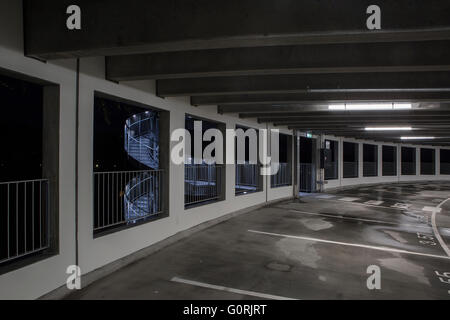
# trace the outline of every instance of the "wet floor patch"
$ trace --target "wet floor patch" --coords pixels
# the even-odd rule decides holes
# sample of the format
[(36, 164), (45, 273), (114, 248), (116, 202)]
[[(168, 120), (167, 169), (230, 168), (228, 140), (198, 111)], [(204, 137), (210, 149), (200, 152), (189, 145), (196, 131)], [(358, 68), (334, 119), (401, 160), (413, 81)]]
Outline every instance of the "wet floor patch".
[[(445, 242), (450, 243), (450, 207), (443, 206), (440, 212), (434, 209), (450, 196), (450, 182), (444, 183), (408, 183), (349, 189), (323, 194), (316, 194), (296, 200), (280, 202), (233, 218), (194, 234), (110, 275), (71, 295), (73, 299), (247, 299), (255, 298), (272, 299), (287, 297), (302, 299), (450, 299), (450, 260), (437, 241), (429, 218), (436, 211), (437, 228)], [(382, 285), (381, 290), (375, 292), (367, 289), (367, 268), (372, 265), (380, 266)]]
[(318, 231), (328, 229), (333, 227), (333, 224), (327, 221), (326, 221), (322, 218), (304, 218), (299, 221), (308, 229), (315, 231)]
[(265, 266), (267, 267), (267, 268), (274, 271), (287, 272), (288, 272), (291, 270), (292, 266), (285, 264), (277, 262), (271, 262)]

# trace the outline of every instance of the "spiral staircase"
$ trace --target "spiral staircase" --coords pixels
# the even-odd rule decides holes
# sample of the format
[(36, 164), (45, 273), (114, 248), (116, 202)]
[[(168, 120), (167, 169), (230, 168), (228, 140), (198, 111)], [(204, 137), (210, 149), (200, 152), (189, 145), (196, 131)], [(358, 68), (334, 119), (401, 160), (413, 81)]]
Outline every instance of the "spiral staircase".
[(144, 171), (134, 172), (131, 179), (126, 185), (124, 195), (124, 205), (125, 219), (127, 223), (133, 223), (137, 221), (157, 214), (161, 211), (160, 194), (160, 184), (161, 180), (160, 171), (156, 171), (159, 167), (159, 119), (156, 112), (149, 111), (140, 114), (136, 114), (126, 120), (125, 129), (125, 150), (130, 157), (148, 169)]

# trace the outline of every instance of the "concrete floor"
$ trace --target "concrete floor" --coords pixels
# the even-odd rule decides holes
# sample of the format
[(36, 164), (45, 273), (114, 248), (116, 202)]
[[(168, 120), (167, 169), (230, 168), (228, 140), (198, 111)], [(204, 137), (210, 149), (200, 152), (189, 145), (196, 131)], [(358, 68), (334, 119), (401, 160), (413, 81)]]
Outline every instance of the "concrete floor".
[[(432, 223), (433, 210), (450, 197), (450, 183), (416, 183), (383, 185), (349, 189), (331, 193), (310, 195), (298, 201), (285, 201), (236, 217), (193, 235), (118, 271), (69, 296), (70, 299), (236, 299), (281, 298), (304, 299), (450, 299), (450, 269), (450, 259), (448, 246), (450, 242), (450, 201), (442, 205), (441, 212), (435, 214), (435, 232)], [(366, 283), (368, 276), (367, 269), (371, 264), (381, 267), (381, 290), (368, 290)], [(435, 235), (437, 229), (442, 239)]]

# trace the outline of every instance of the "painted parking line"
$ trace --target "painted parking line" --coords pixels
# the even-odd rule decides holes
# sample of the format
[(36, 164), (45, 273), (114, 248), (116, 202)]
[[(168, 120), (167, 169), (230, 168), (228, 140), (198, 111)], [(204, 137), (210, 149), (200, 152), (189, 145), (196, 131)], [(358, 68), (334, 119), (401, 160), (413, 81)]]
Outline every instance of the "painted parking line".
[[(412, 200), (406, 199), (392, 198), (384, 196), (381, 196), (381, 198), (385, 201), (393, 201), (391, 202), (403, 201), (403, 203), (408, 203), (412, 205), (414, 204), (419, 205), (425, 205), (429, 203), (431, 201), (423, 200)], [(370, 194), (365, 194), (363, 197), (365, 198), (376, 197), (378, 200), (379, 196), (369, 195)], [(350, 195), (350, 193), (344, 194), (346, 193), (339, 193), (343, 196)]]
[(238, 289), (221, 286), (195, 281), (184, 279), (177, 277), (173, 277), (170, 281), (180, 283), (204, 288), (222, 291), (234, 293), (238, 294), (273, 300), (301, 300), (292, 298), (268, 294), (257, 292)]
[(385, 201), (370, 200), (363, 203), (365, 204), (379, 206), (383, 204), (384, 202)]
[[(345, 203), (351, 204), (365, 206), (370, 207), (381, 208), (395, 210), (404, 210), (404, 209), (396, 207), (392, 207), (376, 205), (372, 205), (363, 203), (355, 202), (347, 202)], [(340, 200), (330, 199), (321, 199), (322, 201), (326, 201), (341, 202)]]
[(329, 199), (337, 197), (333, 195), (323, 194), (325, 195), (321, 195), (314, 197), (317, 199)]
[(326, 214), (320, 213), (315, 213), (298, 210), (292, 209), (288, 211), (294, 212), (311, 215), (327, 217), (337, 219), (350, 220), (366, 222), (383, 224), (398, 225), (398, 226), (411, 227), (424, 228), (429, 229), (432, 227), (423, 225), (406, 224), (387, 221), (381, 220), (371, 219), (361, 218), (349, 217), (341, 215)]
[(433, 212), (437, 211), (435, 212), (440, 213), (442, 209), (438, 207), (424, 206), (426, 207), (423, 207), (422, 211), (429, 212)]
[(450, 250), (442, 238), (437, 227), (436, 221), (436, 217), (437, 213), (441, 213), (442, 207), (446, 202), (450, 201), (450, 198), (449, 198), (439, 204), (433, 212), (432, 215), (431, 220), (433, 232), (435, 236), (442, 248), (444, 250), (448, 257), (450, 257)]
[(296, 236), (292, 235), (281, 234), (268, 232), (253, 230), (248, 230), (248, 232), (258, 234), (278, 237), (295, 239), (313, 242), (325, 243), (343, 246), (355, 247), (368, 249), (386, 252), (389, 252), (405, 254), (421, 256), (434, 258), (450, 260), (450, 256), (446, 256), (430, 254), (404, 250), (386, 247), (373, 246), (369, 245), (342, 242), (322, 239), (309, 237)]
[(346, 197), (338, 199), (340, 201), (349, 202), (353, 202), (359, 200), (360, 200), (360, 198), (354, 197)]
[(407, 210), (411, 208), (412, 206), (411, 204), (403, 203), (397, 203), (391, 206), (393, 208), (397, 208), (403, 210)]

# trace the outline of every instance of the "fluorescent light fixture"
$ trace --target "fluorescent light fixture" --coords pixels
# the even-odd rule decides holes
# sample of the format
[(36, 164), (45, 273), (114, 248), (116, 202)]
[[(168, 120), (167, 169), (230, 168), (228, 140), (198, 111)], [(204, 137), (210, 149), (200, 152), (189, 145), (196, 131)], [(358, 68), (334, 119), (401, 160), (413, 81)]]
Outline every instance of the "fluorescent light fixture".
[(428, 140), (435, 139), (435, 137), (429, 137), (431, 136), (425, 137), (427, 136), (421, 137), (416, 137), (410, 136), (412, 137), (403, 136), (405, 137), (401, 137), (401, 140)]
[(347, 110), (351, 111), (364, 110), (362, 111), (369, 110), (395, 110), (408, 109), (412, 109), (412, 103), (367, 103), (363, 104), (357, 103), (350, 103), (348, 104), (335, 104), (329, 105), (329, 110)]
[(394, 109), (412, 109), (412, 104), (410, 103), (394, 103), (393, 106)]
[(412, 129), (412, 127), (366, 127), (365, 130), (368, 131), (411, 131)]
[(329, 105), (329, 110), (346, 110), (346, 108), (345, 104), (340, 104), (342, 105)]
[(346, 110), (391, 110), (393, 107), (393, 105), (389, 103), (390, 104), (346, 104)]

